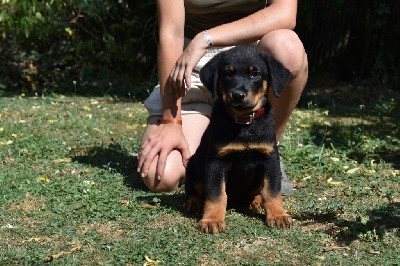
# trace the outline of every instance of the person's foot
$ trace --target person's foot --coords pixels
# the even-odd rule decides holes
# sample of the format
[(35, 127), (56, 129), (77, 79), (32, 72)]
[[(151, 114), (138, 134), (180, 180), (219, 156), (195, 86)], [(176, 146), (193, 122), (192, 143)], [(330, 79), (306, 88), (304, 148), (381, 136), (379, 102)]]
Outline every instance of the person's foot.
[(283, 160), (282, 162), (282, 157), (280, 157), (280, 166), (282, 174), (281, 187), (281, 195), (284, 196), (289, 196), (293, 194), (294, 192), (294, 185), (289, 178), (286, 173), (284, 169)]

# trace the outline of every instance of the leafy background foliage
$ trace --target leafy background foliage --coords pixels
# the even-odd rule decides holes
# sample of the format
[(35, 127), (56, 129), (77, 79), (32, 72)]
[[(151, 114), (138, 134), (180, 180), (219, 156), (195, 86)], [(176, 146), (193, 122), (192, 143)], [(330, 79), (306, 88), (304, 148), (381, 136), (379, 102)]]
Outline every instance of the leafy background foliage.
[[(0, 95), (9, 94), (73, 93), (83, 95), (122, 95), (137, 99), (143, 99), (157, 79), (156, 70), (157, 23), (155, 0), (148, 1), (138, 0), (101, 0), (93, 1), (71, 0), (64, 1), (58, 0), (45, 1), (29, 0), (2, 0), (0, 6)], [(311, 74), (328, 73), (337, 79), (355, 82), (366, 82), (380, 90), (399, 90), (400, 51), (396, 42), (400, 34), (400, 18), (398, 14), (400, 4), (397, 0), (371, 1), (356, 0), (352, 1), (334, 0), (319, 1), (315, 0), (300, 0), (296, 31), (304, 42), (309, 58)]]
[(141, 77), (145, 74), (151, 77), (155, 63), (155, 48), (156, 20), (154, 1), (147, 2), (141, 1), (57, 1), (8, 0), (1, 3), (0, 20), (0, 28), (1, 40), (0, 57), (4, 63), (0, 68), (0, 89), (7, 91), (31, 93), (56, 92), (71, 92), (83, 94), (97, 94), (118, 93), (128, 94), (134, 98), (143, 97), (143, 87), (131, 89), (136, 85), (146, 80)]

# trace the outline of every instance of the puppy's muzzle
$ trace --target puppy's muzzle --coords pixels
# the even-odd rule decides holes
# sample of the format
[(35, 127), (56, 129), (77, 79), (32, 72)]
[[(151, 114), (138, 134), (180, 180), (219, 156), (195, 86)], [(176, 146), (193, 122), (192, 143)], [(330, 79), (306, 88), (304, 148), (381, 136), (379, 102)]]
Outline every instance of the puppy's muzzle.
[(231, 97), (234, 103), (239, 103), (243, 102), (246, 96), (246, 93), (240, 90), (236, 90), (231, 92)]

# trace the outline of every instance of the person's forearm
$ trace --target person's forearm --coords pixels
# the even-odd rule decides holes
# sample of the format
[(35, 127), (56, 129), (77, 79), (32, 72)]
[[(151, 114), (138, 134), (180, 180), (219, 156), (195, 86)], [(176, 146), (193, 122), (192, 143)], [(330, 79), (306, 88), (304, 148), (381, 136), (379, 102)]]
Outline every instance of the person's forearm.
[[(224, 24), (208, 30), (209, 34), (212, 39), (213, 46), (218, 47), (228, 46), (240, 44), (250, 43), (258, 40), (266, 34), (274, 30), (281, 29), (293, 29), (296, 23), (297, 7), (297, 0), (274, 0), (269, 7), (263, 9), (242, 19), (226, 24)], [(196, 36), (196, 38), (203, 38), (201, 33)]]
[(158, 59), (158, 70), (161, 93), (163, 113), (163, 118), (173, 118), (180, 119), (181, 99), (172, 93), (171, 86), (168, 82), (168, 78), (177, 60), (183, 52), (184, 32), (184, 21), (185, 17), (184, 8), (184, 0), (157, 0), (158, 17), (159, 25), (159, 36)]
[(160, 37), (160, 41), (158, 51), (158, 66), (159, 80), (161, 89), (161, 93), (163, 113), (163, 118), (168, 118), (181, 119), (181, 98), (171, 91), (170, 84), (168, 84), (168, 78), (177, 60), (181, 54), (183, 50), (183, 37), (181, 41), (169, 36), (164, 37)]

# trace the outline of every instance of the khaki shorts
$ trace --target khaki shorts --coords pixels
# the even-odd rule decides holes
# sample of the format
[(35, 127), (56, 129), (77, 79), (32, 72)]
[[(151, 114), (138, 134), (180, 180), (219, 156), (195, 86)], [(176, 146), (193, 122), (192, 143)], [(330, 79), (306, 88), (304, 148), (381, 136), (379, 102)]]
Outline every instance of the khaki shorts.
[[(214, 48), (209, 48), (204, 56), (200, 60), (194, 69), (191, 76), (191, 87), (186, 94), (186, 96), (182, 98), (182, 107), (181, 114), (202, 114), (210, 117), (212, 109), (212, 97), (211, 92), (204, 87), (200, 80), (199, 73), (202, 67), (214, 56), (220, 52), (231, 48), (233, 47), (216, 47)], [(156, 85), (149, 97), (145, 100), (144, 105), (147, 110), (148, 110), (149, 116), (162, 116), (162, 105), (160, 91), (160, 85)], [(184, 44), (188, 44), (191, 40), (186, 39)]]

